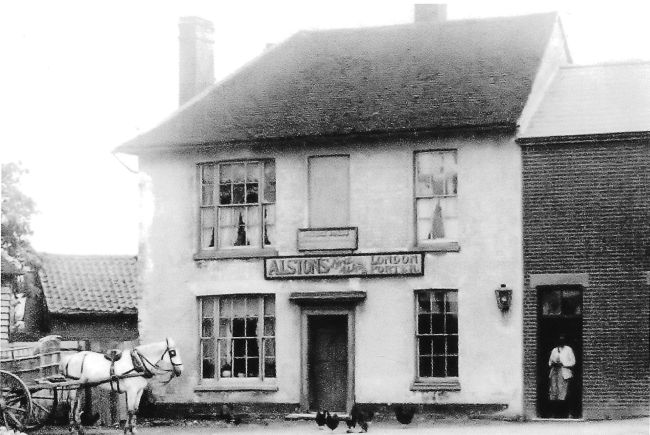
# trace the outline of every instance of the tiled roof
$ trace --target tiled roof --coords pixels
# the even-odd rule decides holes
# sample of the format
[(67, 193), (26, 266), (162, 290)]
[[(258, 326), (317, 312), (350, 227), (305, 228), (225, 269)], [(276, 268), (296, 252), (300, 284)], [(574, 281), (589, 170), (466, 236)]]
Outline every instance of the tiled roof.
[(506, 126), (514, 128), (528, 97), (543, 54), (558, 19), (555, 12), (513, 17), (449, 21), (435, 24), (425, 23), (369, 28), (299, 32), (285, 42), (269, 50), (225, 80), (213, 86), (183, 106), (160, 125), (122, 145), (116, 151), (138, 153), (157, 148), (178, 148), (189, 145), (301, 137), (426, 130), (460, 127)]
[(136, 256), (105, 256), (41, 254), (42, 264), (39, 274), (49, 311), (55, 314), (137, 314), (138, 283), (137, 279)]
[(571, 66), (561, 68), (546, 92), (539, 106), (533, 115), (529, 125), (520, 135), (520, 139), (543, 138), (551, 137), (643, 132), (650, 132), (650, 62), (630, 62), (585, 66)]

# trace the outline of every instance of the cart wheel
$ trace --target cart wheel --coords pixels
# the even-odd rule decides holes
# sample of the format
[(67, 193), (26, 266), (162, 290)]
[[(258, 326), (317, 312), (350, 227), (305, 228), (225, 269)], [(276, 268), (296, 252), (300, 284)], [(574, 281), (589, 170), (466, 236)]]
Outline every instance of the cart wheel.
[(35, 430), (50, 422), (56, 409), (58, 402), (57, 390), (54, 388), (46, 388), (38, 390), (31, 389), (32, 408), (30, 416), (25, 425), (25, 430)]
[(29, 390), (23, 381), (18, 377), (11, 373), (0, 370), (0, 390), (1, 394), (0, 403), (0, 407), (4, 424), (7, 429), (15, 429), (21, 431), (26, 430), (26, 426), (31, 415), (32, 407), (31, 396)]

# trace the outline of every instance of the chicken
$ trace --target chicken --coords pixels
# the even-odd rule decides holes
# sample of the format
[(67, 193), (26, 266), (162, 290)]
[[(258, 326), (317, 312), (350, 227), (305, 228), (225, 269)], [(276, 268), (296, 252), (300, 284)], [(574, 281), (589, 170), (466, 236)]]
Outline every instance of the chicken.
[(353, 428), (358, 424), (362, 432), (365, 433), (368, 431), (368, 424), (374, 416), (374, 412), (372, 410), (366, 409), (356, 404), (354, 404), (350, 412), (350, 417), (346, 419), (346, 423), (348, 427), (348, 433), (351, 433)]
[(396, 405), (394, 409), (397, 420), (402, 424), (406, 425), (410, 424), (416, 412), (416, 407), (413, 405), (404, 405), (398, 404), (400, 405)]
[(323, 430), (326, 422), (326, 412), (328, 411), (323, 412), (319, 411), (316, 415), (315, 420), (320, 430)]
[(338, 416), (336, 413), (332, 415), (328, 412), (326, 414), (326, 423), (327, 427), (333, 431), (338, 427), (340, 421)]

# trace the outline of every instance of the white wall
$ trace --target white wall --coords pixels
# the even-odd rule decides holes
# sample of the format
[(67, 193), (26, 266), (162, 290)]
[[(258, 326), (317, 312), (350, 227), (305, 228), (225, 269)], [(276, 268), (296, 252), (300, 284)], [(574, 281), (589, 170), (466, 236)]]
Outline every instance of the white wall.
[[(230, 401), (299, 403), (300, 395), (300, 309), (287, 300), (291, 291), (360, 289), (367, 292), (367, 300), (358, 306), (356, 322), (356, 402), (393, 402), (509, 403), (513, 412), (521, 410), (522, 334), (521, 302), (522, 272), (520, 153), (511, 137), (486, 138), (432, 139), (415, 143), (411, 141), (387, 141), (383, 143), (318, 146), (235, 146), (200, 152), (141, 158), (143, 200), (141, 261), (144, 293), (139, 307), (141, 341), (145, 343), (170, 335), (176, 340), (186, 367), (182, 378), (171, 383), (165, 391), (157, 390), (162, 401)], [(277, 247), (280, 255), (296, 254), (296, 230), (308, 226), (307, 157), (322, 154), (349, 154), (351, 176), (350, 199), (350, 225), (359, 227), (359, 252), (407, 250), (414, 248), (413, 151), (438, 148), (458, 150), (458, 202), (460, 221), (460, 252), (427, 253), (423, 277), (278, 281), (264, 281), (262, 260), (192, 260), (197, 248), (198, 217), (196, 167), (197, 162), (266, 157), (275, 158), (277, 178)], [(257, 292), (276, 294), (277, 373), (278, 392), (195, 393), (198, 377), (198, 295)], [(445, 288), (459, 289), (459, 366), (460, 392), (439, 393), (410, 391), (415, 374), (414, 289)], [(505, 316), (497, 309), (494, 291), (502, 282), (514, 289), (513, 306)]]

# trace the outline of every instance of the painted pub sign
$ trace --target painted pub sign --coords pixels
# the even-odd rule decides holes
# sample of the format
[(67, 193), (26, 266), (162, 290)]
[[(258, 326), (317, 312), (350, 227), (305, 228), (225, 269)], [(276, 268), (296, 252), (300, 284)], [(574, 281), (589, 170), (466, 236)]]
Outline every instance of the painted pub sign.
[(264, 273), (265, 279), (315, 279), (361, 277), (404, 276), (422, 276), (424, 271), (424, 253), (399, 252), (397, 253), (359, 254), (341, 255), (307, 256), (291, 256), (267, 258), (264, 262)]

